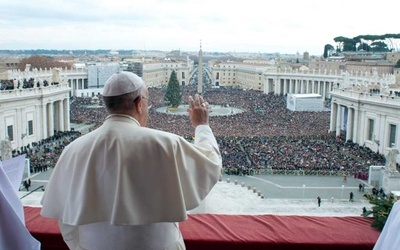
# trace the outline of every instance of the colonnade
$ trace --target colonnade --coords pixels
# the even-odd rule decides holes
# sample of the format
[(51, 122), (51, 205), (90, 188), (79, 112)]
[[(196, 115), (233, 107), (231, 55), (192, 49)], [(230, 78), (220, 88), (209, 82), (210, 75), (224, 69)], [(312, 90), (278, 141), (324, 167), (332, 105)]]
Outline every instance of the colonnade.
[(400, 119), (399, 115), (400, 106), (399, 97), (377, 94), (373, 94), (366, 92), (356, 92), (351, 90), (335, 89), (332, 90), (330, 126), (330, 131), (335, 132), (336, 137), (345, 132), (345, 139), (367, 147), (376, 152), (380, 152), (386, 154), (388, 148), (400, 148)]
[(348, 106), (342, 104), (336, 103), (337, 102), (332, 100), (331, 105), (330, 131), (335, 131), (336, 136), (339, 136), (343, 129), (346, 133), (346, 141), (350, 140), (354, 142), (359, 143), (361, 138), (359, 138), (360, 118), (360, 109), (352, 104)]
[(39, 127), (42, 134), (42, 138), (46, 138), (54, 135), (54, 131), (70, 131), (70, 111), (69, 98), (64, 98), (66, 99), (59, 100), (52, 102), (43, 104), (40, 109), (42, 110), (42, 122), (41, 127)]
[(275, 76), (273, 77), (267, 76), (265, 82), (265, 88), (264, 92), (267, 93), (273, 92), (276, 94), (309, 94), (311, 93), (320, 94), (324, 100), (330, 98), (330, 93), (332, 90), (334, 85), (334, 81), (327, 79), (318, 79), (304, 78), (304, 76), (301, 76), (297, 79), (296, 76), (281, 75), (279, 76)]
[(73, 96), (77, 96), (77, 90), (89, 89), (88, 88), (88, 79), (86, 75), (86, 78), (68, 78), (68, 85), (71, 89), (71, 95)]

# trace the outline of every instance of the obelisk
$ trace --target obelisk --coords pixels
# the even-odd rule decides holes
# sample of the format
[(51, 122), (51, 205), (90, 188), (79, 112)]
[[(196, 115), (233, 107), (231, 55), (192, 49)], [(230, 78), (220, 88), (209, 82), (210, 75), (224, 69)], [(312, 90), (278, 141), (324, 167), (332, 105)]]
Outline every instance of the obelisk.
[(201, 94), (202, 92), (202, 50), (201, 39), (200, 42), (200, 48), (199, 52), (198, 67), (198, 93)]

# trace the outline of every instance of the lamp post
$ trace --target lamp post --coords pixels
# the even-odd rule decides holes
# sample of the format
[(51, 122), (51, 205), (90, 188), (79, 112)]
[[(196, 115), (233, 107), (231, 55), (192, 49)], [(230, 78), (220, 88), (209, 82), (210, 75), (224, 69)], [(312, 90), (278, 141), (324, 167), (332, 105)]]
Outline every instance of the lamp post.
[(166, 112), (168, 112), (168, 109), (170, 101), (165, 101), (166, 107)]

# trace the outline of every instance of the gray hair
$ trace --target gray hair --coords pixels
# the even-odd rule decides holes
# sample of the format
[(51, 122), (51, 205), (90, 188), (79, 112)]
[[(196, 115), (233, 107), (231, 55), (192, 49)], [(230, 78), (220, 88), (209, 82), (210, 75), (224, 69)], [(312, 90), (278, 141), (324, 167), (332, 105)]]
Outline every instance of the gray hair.
[(105, 106), (106, 109), (110, 114), (123, 112), (130, 110), (134, 108), (134, 103), (137, 99), (139, 96), (143, 95), (146, 88), (142, 86), (138, 89), (132, 92), (125, 94), (117, 96), (102, 96)]

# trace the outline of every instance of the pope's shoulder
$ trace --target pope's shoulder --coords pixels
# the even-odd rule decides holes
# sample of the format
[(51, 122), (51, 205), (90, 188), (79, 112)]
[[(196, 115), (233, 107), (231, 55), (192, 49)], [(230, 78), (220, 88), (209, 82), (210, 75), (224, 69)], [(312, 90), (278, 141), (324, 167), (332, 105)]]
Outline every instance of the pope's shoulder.
[(108, 127), (100, 126), (100, 127), (90, 132), (79, 137), (69, 144), (65, 149), (81, 147), (85, 147), (85, 145), (100, 141), (101, 140), (117, 140), (126, 141), (130, 140), (135, 141), (135, 139), (139, 139), (148, 138), (145, 140), (154, 140), (159, 141), (159, 140), (182, 141), (183, 137), (172, 133), (160, 130), (144, 127), (137, 126), (133, 126), (122, 128), (116, 126), (114, 127)]

